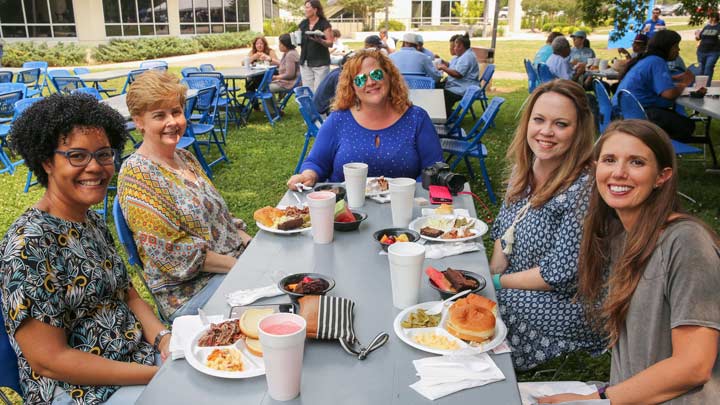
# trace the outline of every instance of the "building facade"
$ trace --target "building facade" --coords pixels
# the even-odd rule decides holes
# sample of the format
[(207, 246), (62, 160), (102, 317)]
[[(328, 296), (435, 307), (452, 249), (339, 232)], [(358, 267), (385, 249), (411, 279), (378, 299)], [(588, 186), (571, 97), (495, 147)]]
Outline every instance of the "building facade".
[(113, 38), (134, 38), (146, 36), (175, 36), (233, 32), (249, 30), (262, 32), (263, 14), (263, 0), (0, 0), (0, 38), (6, 42), (25, 40), (76, 42), (87, 44), (103, 43)]

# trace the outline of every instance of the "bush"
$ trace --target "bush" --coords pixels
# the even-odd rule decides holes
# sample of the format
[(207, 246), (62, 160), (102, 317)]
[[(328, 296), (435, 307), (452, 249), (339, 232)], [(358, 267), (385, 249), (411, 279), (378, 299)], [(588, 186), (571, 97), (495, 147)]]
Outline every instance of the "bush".
[(48, 65), (53, 67), (62, 66), (81, 65), (86, 63), (86, 48), (84, 48), (72, 43), (65, 44), (59, 43), (51, 47), (44, 43), (39, 44), (32, 42), (14, 42), (12, 43), (6, 43), (4, 47), (4, 54), (2, 60), (4, 66), (13, 67), (21, 67), (24, 62), (29, 61), (47, 61)]
[(244, 32), (204, 35), (196, 37), (195, 40), (199, 43), (200, 51), (210, 51), (232, 49), (250, 46), (253, 38), (257, 36), (256, 33), (249, 31), (242, 31)]
[(287, 33), (293, 32), (298, 30), (298, 26), (295, 22), (282, 19), (265, 19), (263, 23), (263, 27), (264, 35), (271, 36), (278, 36)]
[(384, 19), (380, 24), (378, 29), (384, 28), (385, 27), (390, 31), (405, 31), (406, 27), (402, 22), (395, 20), (389, 20), (386, 26)]
[(584, 31), (589, 34), (592, 32), (592, 28), (585, 26), (580, 26), (564, 25), (560, 23), (554, 22), (556, 23), (547, 23), (542, 26), (542, 30), (545, 32), (554, 32), (552, 31), (560, 32), (566, 35), (568, 35), (580, 30)]

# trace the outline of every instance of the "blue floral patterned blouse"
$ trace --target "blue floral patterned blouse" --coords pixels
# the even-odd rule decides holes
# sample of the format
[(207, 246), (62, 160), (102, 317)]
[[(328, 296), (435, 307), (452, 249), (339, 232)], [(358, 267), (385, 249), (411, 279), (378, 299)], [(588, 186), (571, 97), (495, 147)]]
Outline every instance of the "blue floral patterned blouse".
[[(503, 289), (497, 292), (501, 315), (508, 327), (508, 340), (513, 350), (512, 355), (515, 368), (522, 370), (527, 370), (567, 352), (579, 350), (585, 350), (592, 353), (602, 351), (606, 344), (602, 337), (595, 333), (585, 321), (582, 304), (572, 302), (577, 286), (577, 268), (583, 221), (588, 208), (591, 177), (588, 173), (582, 173), (566, 190), (559, 193), (539, 208), (531, 208), (523, 219), (516, 225), (515, 238), (511, 253), (507, 257), (509, 265), (504, 275), (519, 272), (538, 266), (544, 281), (552, 287), (552, 291), (542, 291), (511, 289)], [(499, 240), (510, 226), (520, 210), (528, 201), (526, 197), (511, 204), (504, 203), (494, 223), (491, 235), (493, 240)]]
[(84, 224), (58, 218), (38, 209), (30, 208), (11, 225), (0, 245), (0, 284), (2, 295), (2, 312), (11, 344), (18, 357), (20, 382), (26, 404), (50, 403), (56, 386), (62, 389), (78, 404), (97, 404), (105, 401), (117, 390), (118, 386), (79, 386), (37, 375), (23, 356), (13, 336), (24, 320), (35, 319), (52, 326), (65, 330), (69, 347), (117, 361), (155, 365), (155, 355), (152, 346), (143, 340), (141, 325), (125, 302), (130, 282), (125, 266), (116, 252), (113, 240), (102, 217), (89, 210)]

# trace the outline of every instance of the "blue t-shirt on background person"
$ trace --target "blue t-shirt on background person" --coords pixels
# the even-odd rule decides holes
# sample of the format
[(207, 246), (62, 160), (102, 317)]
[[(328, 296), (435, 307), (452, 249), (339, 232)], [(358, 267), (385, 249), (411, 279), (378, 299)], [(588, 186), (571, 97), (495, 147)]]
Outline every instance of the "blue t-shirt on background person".
[(643, 107), (649, 107), (668, 108), (673, 106), (674, 102), (661, 97), (660, 94), (665, 91), (674, 87), (670, 72), (668, 68), (666, 60), (656, 55), (650, 55), (637, 62), (626, 74), (618, 86), (618, 91), (613, 98), (613, 104), (617, 106), (617, 95), (619, 91), (625, 89), (634, 95)]
[(362, 162), (368, 164), (368, 177), (385, 176), (393, 178), (400, 177), (419, 178), (422, 169), (443, 160), (442, 148), (436, 131), (426, 111), (416, 106), (411, 106), (397, 121), (387, 128), (380, 130), (369, 130), (358, 124), (350, 110), (333, 111), (321, 127), (313, 147), (301, 167), (301, 171), (310, 169), (318, 173), (318, 181), (344, 182), (343, 165), (352, 162)]
[(664, 20), (663, 19), (659, 19), (656, 21), (651, 18), (644, 22), (644, 29), (647, 29), (646, 34), (648, 38), (649, 39), (653, 37), (655, 32), (657, 31), (657, 26), (661, 26), (661, 27), (665, 28), (666, 24)]
[(451, 76), (448, 76), (445, 86), (445, 90), (447, 90), (458, 95), (463, 95), (468, 87), (472, 85), (479, 86), (479, 68), (477, 60), (474, 53), (470, 48), (461, 55), (450, 61), (449, 68), (453, 69), (460, 73), (463, 77), (459, 78), (455, 78)]

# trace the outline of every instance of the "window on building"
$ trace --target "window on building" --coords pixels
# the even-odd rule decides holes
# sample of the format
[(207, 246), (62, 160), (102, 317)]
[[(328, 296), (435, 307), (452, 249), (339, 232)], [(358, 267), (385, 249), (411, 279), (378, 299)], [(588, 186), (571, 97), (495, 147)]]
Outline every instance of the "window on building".
[(2, 0), (0, 4), (0, 38), (31, 38), (76, 37), (75, 19), (72, 0)]
[(265, 19), (270, 19), (279, 18), (280, 7), (277, 0), (263, 0), (263, 14)]
[(179, 0), (180, 28), (181, 34), (185, 34), (189, 35), (213, 33), (233, 32), (249, 30), (249, 11), (248, 0)]
[(432, 4), (432, 0), (422, 0), (418, 1), (412, 1), (411, 7), (411, 23), (413, 27), (417, 27), (425, 25), (431, 25)]
[(459, 23), (460, 21), (456, 14), (454, 10), (456, 6), (460, 4), (460, 1), (455, 1), (441, 0), (440, 20), (441, 24), (454, 23)]
[(110, 37), (139, 36), (168, 35), (169, 33), (168, 25), (167, 0), (103, 0), (103, 8), (106, 36)]

